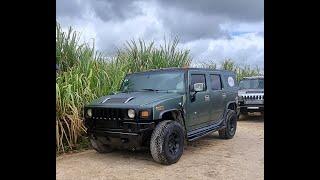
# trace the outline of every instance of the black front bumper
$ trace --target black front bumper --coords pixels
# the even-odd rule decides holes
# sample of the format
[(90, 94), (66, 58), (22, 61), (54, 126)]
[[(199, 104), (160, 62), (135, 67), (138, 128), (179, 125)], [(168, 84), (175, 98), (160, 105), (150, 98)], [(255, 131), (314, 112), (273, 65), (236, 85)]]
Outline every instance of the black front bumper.
[(251, 112), (249, 113), (256, 112), (264, 112), (264, 105), (262, 104), (252, 104), (248, 105), (242, 105), (238, 106), (240, 107), (240, 113), (246, 113)]
[(153, 130), (155, 127), (155, 122), (121, 122), (121, 126), (117, 128), (112, 128), (100, 126), (96, 126), (93, 122), (92, 126), (88, 126), (87, 135), (91, 138), (97, 139), (104, 144), (108, 145), (114, 148), (123, 149), (140, 149), (144, 146), (146, 146)]

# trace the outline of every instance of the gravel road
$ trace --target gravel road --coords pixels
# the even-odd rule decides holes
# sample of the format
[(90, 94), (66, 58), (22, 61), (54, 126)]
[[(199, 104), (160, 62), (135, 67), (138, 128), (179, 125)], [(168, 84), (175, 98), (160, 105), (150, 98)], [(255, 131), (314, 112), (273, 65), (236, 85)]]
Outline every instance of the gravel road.
[(230, 140), (225, 140), (219, 139), (217, 132), (190, 143), (185, 147), (184, 152), (180, 160), (175, 164), (168, 166), (161, 165), (154, 162), (149, 152), (145, 151), (132, 152), (130, 151), (116, 151), (109, 154), (101, 154), (97, 153), (93, 150), (89, 150), (79, 153), (66, 155), (62, 155), (56, 158), (56, 175), (57, 179), (65, 179), (67, 180), (76, 179), (161, 179), (171, 180), (172, 179), (235, 179), (239, 180), (244, 179), (264, 179), (264, 119), (257, 116), (251, 116), (238, 122), (237, 132), (234, 138)]

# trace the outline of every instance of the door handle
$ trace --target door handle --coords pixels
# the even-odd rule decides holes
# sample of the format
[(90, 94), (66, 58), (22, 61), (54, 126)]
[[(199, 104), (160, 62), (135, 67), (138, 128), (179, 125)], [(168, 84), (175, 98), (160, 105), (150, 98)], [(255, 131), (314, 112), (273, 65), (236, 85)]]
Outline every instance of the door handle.
[(225, 97), (226, 97), (226, 93), (222, 93), (222, 96)]
[(210, 96), (209, 95), (205, 95), (205, 101), (209, 101), (210, 100)]

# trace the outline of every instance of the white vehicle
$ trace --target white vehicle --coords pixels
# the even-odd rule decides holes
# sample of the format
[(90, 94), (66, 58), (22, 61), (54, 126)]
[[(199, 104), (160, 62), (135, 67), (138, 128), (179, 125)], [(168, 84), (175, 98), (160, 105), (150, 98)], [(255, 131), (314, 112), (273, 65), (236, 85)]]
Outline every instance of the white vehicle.
[(246, 77), (242, 79), (239, 83), (238, 98), (238, 103), (240, 110), (240, 114), (247, 115), (249, 111), (250, 112), (260, 112), (263, 116), (264, 110), (264, 77), (262, 76), (255, 76), (251, 77)]

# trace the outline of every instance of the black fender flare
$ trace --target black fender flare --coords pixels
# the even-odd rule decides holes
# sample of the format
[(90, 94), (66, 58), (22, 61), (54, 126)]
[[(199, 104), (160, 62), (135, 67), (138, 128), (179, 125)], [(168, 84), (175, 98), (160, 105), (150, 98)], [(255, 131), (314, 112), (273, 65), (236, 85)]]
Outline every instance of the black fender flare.
[(237, 114), (237, 106), (236, 102), (237, 101), (229, 101), (226, 105), (224, 110), (223, 117), (225, 123), (225, 119), (229, 105), (233, 103), (236, 105), (235, 109), (236, 108), (235, 110)]
[(163, 114), (167, 113), (168, 112), (172, 112), (174, 111), (180, 113), (180, 114), (182, 118), (183, 123), (182, 126), (184, 127), (185, 131), (187, 131), (185, 121), (185, 116), (184, 109), (172, 108), (174, 109), (169, 109), (162, 111), (159, 115), (159, 119), (162, 119)]

